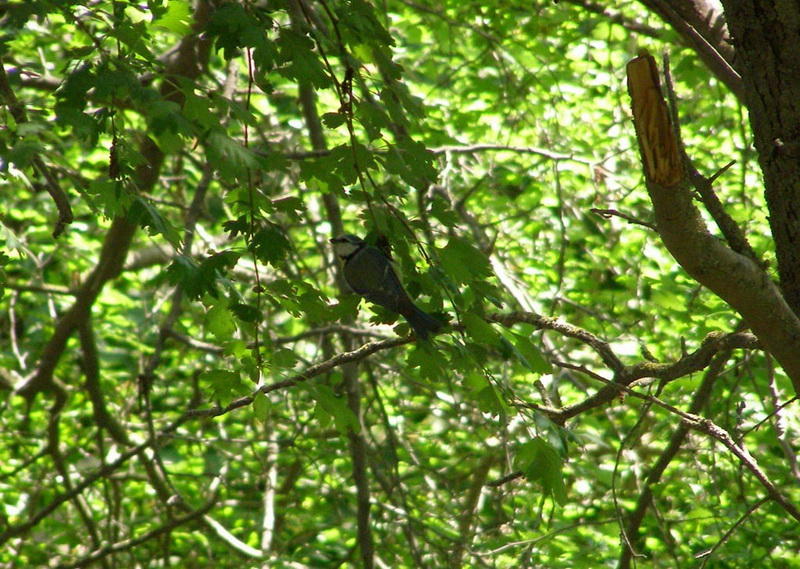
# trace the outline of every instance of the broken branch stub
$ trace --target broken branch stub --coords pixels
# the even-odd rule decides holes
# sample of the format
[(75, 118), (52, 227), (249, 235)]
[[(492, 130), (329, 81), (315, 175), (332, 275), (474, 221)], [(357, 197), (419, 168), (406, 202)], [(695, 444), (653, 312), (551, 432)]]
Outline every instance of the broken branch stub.
[(684, 176), (684, 170), (678, 145), (668, 109), (661, 91), (655, 59), (649, 53), (642, 53), (627, 64), (627, 84), (632, 103), (635, 130), (644, 166), (645, 175), (650, 181), (661, 186), (672, 186), (682, 181)]

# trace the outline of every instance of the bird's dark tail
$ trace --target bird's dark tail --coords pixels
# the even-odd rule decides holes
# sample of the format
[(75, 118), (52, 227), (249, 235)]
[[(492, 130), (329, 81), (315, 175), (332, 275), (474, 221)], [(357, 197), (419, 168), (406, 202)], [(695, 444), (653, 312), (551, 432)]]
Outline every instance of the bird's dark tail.
[(425, 340), (432, 334), (435, 334), (443, 328), (442, 322), (413, 305), (406, 313), (405, 311), (403, 315), (411, 326), (417, 338)]

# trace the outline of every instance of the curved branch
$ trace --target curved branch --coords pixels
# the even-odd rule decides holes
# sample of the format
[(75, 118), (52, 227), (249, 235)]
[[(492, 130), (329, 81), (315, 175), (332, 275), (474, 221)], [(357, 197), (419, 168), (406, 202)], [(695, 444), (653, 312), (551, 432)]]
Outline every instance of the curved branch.
[(598, 354), (605, 365), (617, 376), (624, 371), (625, 366), (612, 350), (609, 344), (588, 331), (557, 319), (530, 312), (515, 312), (507, 315), (492, 314), (489, 319), (508, 327), (516, 323), (528, 323), (541, 330), (553, 330), (564, 336), (576, 339), (588, 346)]
[[(704, 369), (711, 363), (712, 359), (717, 353), (738, 348), (748, 348), (752, 349), (758, 347), (758, 342), (754, 336), (744, 333), (736, 333), (728, 334), (712, 333), (705, 338), (698, 349), (691, 353), (672, 363), (641, 362), (630, 366), (626, 366), (613, 382), (609, 382), (593, 395), (576, 404), (563, 409), (551, 418), (561, 422), (612, 401), (627, 386), (639, 379), (650, 377), (670, 381)], [(601, 379), (598, 375), (592, 374), (597, 379)]]
[(214, 417), (226, 414), (236, 409), (248, 406), (253, 403), (254, 399), (259, 393), (264, 394), (288, 388), (328, 372), (335, 368), (348, 363), (359, 361), (376, 352), (413, 342), (411, 337), (406, 338), (395, 338), (378, 342), (372, 342), (365, 344), (354, 350), (342, 353), (317, 364), (311, 366), (301, 373), (284, 380), (260, 387), (252, 394), (235, 400), (225, 407), (217, 406), (207, 409), (197, 409), (187, 412), (192, 417)]
[(750, 471), (766, 490), (770, 498), (778, 504), (796, 520), (800, 521), (800, 509), (792, 503), (770, 479), (746, 448), (737, 444), (727, 431), (710, 420), (696, 414), (683, 411), (652, 395), (641, 393), (628, 386), (618, 384), (594, 374), (588, 376), (637, 398), (650, 402), (674, 415), (680, 417), (683, 425), (690, 429), (696, 430), (708, 435), (723, 444), (741, 463), (746, 469)]
[(777, 503), (796, 520), (800, 522), (800, 509), (787, 499), (780, 490), (760, 467), (756, 460), (744, 446), (739, 446), (727, 431), (707, 419), (697, 416), (683, 419), (685, 423), (690, 428), (706, 434), (719, 441), (739, 459), (743, 466), (749, 470), (764, 487), (771, 499)]
[(75, 329), (81, 326), (90, 316), (91, 307), (105, 283), (118, 275), (134, 234), (136, 227), (127, 221), (126, 217), (118, 217), (112, 223), (106, 235), (98, 262), (95, 268), (76, 293), (75, 302), (58, 321), (52, 335), (39, 356), (39, 364), (33, 375), (16, 388), (17, 394), (32, 400), (39, 392), (53, 390), (53, 373), (70, 337)]
[[(529, 312), (515, 312), (507, 315), (499, 314), (490, 315), (489, 320), (508, 327), (518, 323), (528, 323), (541, 330), (552, 330), (564, 336), (575, 339), (588, 346), (597, 353), (603, 362), (614, 373), (614, 380), (608, 380), (596, 374), (592, 374), (608, 384), (592, 396), (577, 404), (560, 410), (539, 408), (552, 419), (562, 423), (572, 417), (610, 401), (629, 385), (639, 379), (651, 377), (669, 381), (706, 368), (719, 351), (743, 348), (754, 349), (759, 347), (756, 337), (746, 333), (711, 333), (702, 342), (698, 349), (671, 363), (640, 362), (632, 365), (625, 365), (613, 351), (609, 344), (588, 331), (556, 319)], [(252, 404), (258, 394), (264, 394), (289, 388), (330, 371), (337, 367), (362, 360), (377, 352), (413, 343), (413, 336), (366, 343), (356, 349), (339, 354), (309, 367), (304, 371), (284, 380), (259, 387), (250, 395), (239, 398), (224, 407), (218, 406), (205, 409), (194, 409), (187, 412), (192, 417), (216, 417)], [(454, 325), (453, 330), (461, 328)]]
[(792, 381), (796, 392), (800, 394), (800, 321), (768, 274), (746, 256), (734, 251), (709, 233), (693, 201), (686, 174), (681, 162), (674, 163), (678, 145), (660, 89), (655, 62), (648, 53), (631, 60), (628, 65), (628, 86), (633, 104), (634, 122), (644, 165), (646, 184), (653, 206), (657, 229), (664, 244), (674, 258), (693, 278), (716, 294), (741, 314), (767, 351), (774, 355)]

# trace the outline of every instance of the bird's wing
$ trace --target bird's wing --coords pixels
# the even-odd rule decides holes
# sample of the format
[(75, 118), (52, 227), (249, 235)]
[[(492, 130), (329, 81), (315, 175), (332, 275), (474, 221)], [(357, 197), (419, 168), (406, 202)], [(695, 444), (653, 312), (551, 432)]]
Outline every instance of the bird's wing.
[(370, 301), (385, 307), (395, 312), (405, 312), (407, 306), (410, 301), (388, 258), (378, 249), (371, 246), (366, 246), (349, 259), (345, 267), (345, 276), (350, 287), (358, 294), (362, 295)]

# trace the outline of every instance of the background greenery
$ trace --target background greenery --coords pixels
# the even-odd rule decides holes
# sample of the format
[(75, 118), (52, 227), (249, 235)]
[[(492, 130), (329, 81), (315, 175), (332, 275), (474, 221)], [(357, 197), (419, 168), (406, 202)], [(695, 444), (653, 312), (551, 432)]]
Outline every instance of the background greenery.
[[(789, 503), (800, 501), (797, 438), (800, 416), (791, 383), (770, 357), (745, 339), (737, 312), (682, 271), (654, 232), (625, 85), (625, 64), (641, 48), (670, 56), (685, 145), (706, 176), (737, 160), (715, 184), (720, 198), (761, 256), (775, 263), (746, 111), (672, 31), (634, 2), (619, 2), (612, 14), (590, 3), (440, 1), (119, 2), (6, 2), (2, 16), (3, 126), (0, 130), (4, 283), (0, 321), (0, 369), (4, 394), (0, 415), (0, 567), (603, 567), (800, 567), (797, 525), (735, 450), (747, 449)], [(327, 239), (343, 230), (387, 238), (408, 289), (421, 307), (453, 325), (430, 345), (413, 343), (402, 320), (354, 298), (341, 287)], [(687, 410), (707, 418), (729, 435), (730, 444), (686, 420)], [(71, 204), (71, 224), (53, 196), (60, 188)], [(610, 389), (603, 383), (624, 377), (630, 388)]]

